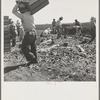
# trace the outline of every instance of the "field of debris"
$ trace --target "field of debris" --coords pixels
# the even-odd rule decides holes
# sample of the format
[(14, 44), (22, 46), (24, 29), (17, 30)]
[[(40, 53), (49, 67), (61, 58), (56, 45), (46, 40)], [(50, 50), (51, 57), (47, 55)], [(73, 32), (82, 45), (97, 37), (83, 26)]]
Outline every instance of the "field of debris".
[(29, 68), (29, 66), (24, 66), (24, 65), (26, 62), (26, 60), (19, 47), (20, 42), (17, 42), (15, 47), (13, 47), (11, 48), (11, 52), (5, 52), (4, 57), (4, 81), (96, 81), (96, 41), (94, 41), (91, 43), (82, 43), (80, 44), (84, 39), (85, 38), (88, 42), (89, 38), (89, 37), (80, 37), (82, 36), (77, 37), (76, 35), (69, 35), (65, 38), (63, 38), (63, 35), (60, 39), (56, 39), (56, 35), (54, 34), (52, 34), (48, 36), (48, 40), (47, 37), (42, 38), (42, 39), (38, 37), (37, 42), (37, 50), (38, 60), (38, 64), (33, 66), (32, 68)]

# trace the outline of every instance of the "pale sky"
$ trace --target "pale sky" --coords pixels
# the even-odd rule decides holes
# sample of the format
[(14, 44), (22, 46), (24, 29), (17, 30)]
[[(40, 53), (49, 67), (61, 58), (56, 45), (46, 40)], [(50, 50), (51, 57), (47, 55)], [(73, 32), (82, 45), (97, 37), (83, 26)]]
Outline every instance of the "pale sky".
[[(89, 19), (93, 16), (96, 17), (98, 13), (98, 0), (49, 0), (49, 4), (41, 10), (37, 12), (37, 13), (32, 16), (34, 16), (35, 24), (50, 24), (52, 21), (54, 17), (57, 20), (61, 15), (64, 18), (62, 22), (63, 23), (70, 23), (74, 22), (75, 19), (77, 19), (81, 22), (87, 22), (91, 20)], [(15, 17), (16, 16), (12, 14), (12, 10), (15, 4), (15, 0), (2, 0), (2, 13), (3, 17), (4, 15), (8, 16), (14, 20), (14, 21), (19, 20), (20, 20), (19, 18)]]

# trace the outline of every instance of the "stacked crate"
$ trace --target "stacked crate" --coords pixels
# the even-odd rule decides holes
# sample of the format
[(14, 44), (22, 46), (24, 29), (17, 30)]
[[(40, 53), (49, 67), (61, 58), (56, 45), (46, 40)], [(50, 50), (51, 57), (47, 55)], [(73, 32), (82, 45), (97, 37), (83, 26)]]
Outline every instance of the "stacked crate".
[(42, 9), (49, 4), (49, 1), (47, 0), (28, 0), (29, 2), (30, 10), (31, 14), (35, 14), (37, 12)]
[(29, 9), (32, 15), (34, 14), (49, 4), (49, 1), (47, 0), (16, 0), (16, 3), (18, 3), (22, 2), (26, 4), (27, 4), (28, 7), (29, 5)]
[(9, 16), (4, 16), (4, 52), (9, 52), (10, 50), (10, 36), (9, 23)]

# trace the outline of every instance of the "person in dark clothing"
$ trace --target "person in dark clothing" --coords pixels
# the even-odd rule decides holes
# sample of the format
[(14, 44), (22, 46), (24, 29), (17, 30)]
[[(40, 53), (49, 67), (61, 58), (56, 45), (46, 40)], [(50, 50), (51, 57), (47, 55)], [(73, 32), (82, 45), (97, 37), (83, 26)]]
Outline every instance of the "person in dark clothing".
[[(32, 63), (37, 63), (37, 60), (36, 47), (35, 43), (36, 39), (36, 35), (33, 36), (34, 32), (33, 30), (33, 34), (31, 34), (28, 32), (26, 32), (26, 36), (25, 34), (22, 44), (22, 48), (21, 46), (22, 50), (22, 51), (30, 65)], [(31, 31), (31, 33), (32, 33), (32, 32)], [(30, 47), (29, 48), (29, 46), (30, 46)]]
[[(22, 48), (22, 52), (26, 58), (27, 62), (27, 66), (32, 67), (34, 63), (35, 64), (38, 63), (37, 58), (36, 48), (36, 44), (35, 44), (37, 32), (36, 33), (36, 28), (34, 22), (34, 18), (30, 13), (29, 8), (28, 10), (28, 6), (27, 6), (22, 2), (17, 3), (14, 7), (12, 13), (13, 11), (13, 15), (14, 14), (21, 19), (21, 20), (25, 33), (24, 39), (23, 39), (21, 47)], [(20, 11), (21, 12), (18, 12), (18, 8)], [(27, 1), (26, 4), (28, 3)]]
[(52, 30), (55, 35), (56, 32), (56, 23), (55, 19), (53, 19), (52, 26)]
[(75, 24), (76, 26), (80, 26), (80, 22), (76, 19), (75, 20)]
[(13, 22), (12, 20), (10, 27), (10, 40), (12, 41), (12, 45), (10, 46), (14, 47), (16, 44), (16, 36), (15, 27)]
[(90, 29), (91, 40), (88, 42), (90, 43), (95, 39), (96, 35), (96, 23), (94, 18), (91, 18), (90, 25), (91, 23), (91, 31)]
[(75, 18), (75, 22), (76, 34), (77, 32), (78, 34), (81, 29), (81, 23), (76, 19)]

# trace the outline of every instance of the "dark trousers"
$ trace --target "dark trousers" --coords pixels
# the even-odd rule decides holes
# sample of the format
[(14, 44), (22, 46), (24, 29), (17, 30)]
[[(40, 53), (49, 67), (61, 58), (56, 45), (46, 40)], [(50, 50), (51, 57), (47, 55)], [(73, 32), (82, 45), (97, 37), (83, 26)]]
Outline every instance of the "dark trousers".
[(56, 34), (56, 27), (54, 26), (52, 27), (53, 33), (54, 34)]
[(13, 36), (11, 33), (10, 35), (11, 45), (13, 48), (16, 44), (16, 36)]
[(14, 37), (12, 40), (12, 46), (13, 48), (16, 44), (16, 39)]
[(61, 36), (62, 30), (60, 26), (58, 26), (56, 27), (57, 33), (57, 38), (58, 40)]
[(96, 35), (96, 30), (93, 28), (92, 27), (90, 33), (91, 31), (91, 40), (88, 42), (91, 42), (95, 39)]
[(36, 47), (35, 43), (36, 39), (36, 34), (33, 30), (33, 32), (27, 32), (25, 36), (24, 37), (23, 41), (22, 42), (22, 51), (27, 60), (27, 61), (32, 62), (37, 62), (37, 58)]

